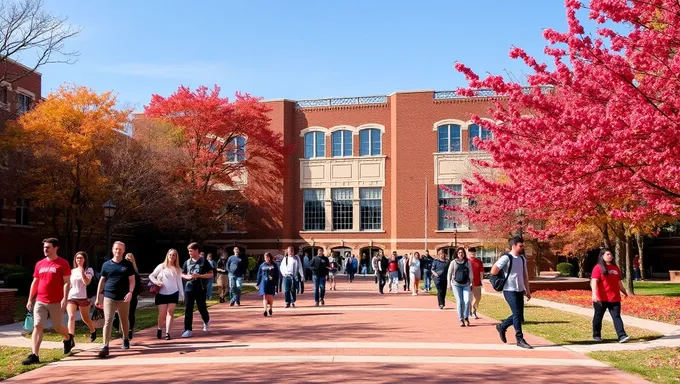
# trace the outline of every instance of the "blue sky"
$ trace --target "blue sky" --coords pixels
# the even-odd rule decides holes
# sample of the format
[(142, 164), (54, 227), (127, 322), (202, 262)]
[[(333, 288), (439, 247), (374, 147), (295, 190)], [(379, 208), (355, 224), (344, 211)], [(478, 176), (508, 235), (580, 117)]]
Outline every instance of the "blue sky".
[(286, 1), (271, 0), (223, 1), (129, 1), (106, 1), (46, 0), (49, 12), (68, 17), (71, 23), (82, 28), (82, 33), (68, 43), (68, 48), (80, 51), (80, 57), (75, 65), (56, 64), (43, 67), (43, 96), (65, 82), (86, 85), (100, 92), (115, 90), (120, 103), (139, 109), (149, 101), (152, 94), (170, 95), (178, 86), (220, 85), (224, 95), (232, 96), (238, 90), (269, 99), (283, 98), (298, 99), (389, 94), (395, 91), (424, 89), (449, 90), (465, 84), (463, 77), (452, 68), (454, 61), (461, 61), (480, 73), (489, 72), (502, 74), (509, 71), (520, 77), (526, 70), (522, 64), (507, 57), (511, 46), (520, 46), (540, 57), (545, 44), (541, 30), (549, 26), (564, 31), (566, 24), (562, 0), (482, 0), (402, 1), (398, 0)]

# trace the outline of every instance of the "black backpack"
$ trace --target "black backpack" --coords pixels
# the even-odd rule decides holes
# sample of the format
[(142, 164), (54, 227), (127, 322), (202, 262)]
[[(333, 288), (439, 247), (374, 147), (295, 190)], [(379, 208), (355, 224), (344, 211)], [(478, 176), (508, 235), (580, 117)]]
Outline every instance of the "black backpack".
[[(502, 292), (504, 287), (507, 282), (507, 277), (503, 269), (500, 269), (498, 275), (490, 275), (490, 282), (495, 291)], [(513, 257), (509, 253), (505, 253), (500, 257), (508, 256), (509, 260), (508, 269), (508, 275), (512, 270)], [(520, 255), (519, 257), (521, 258), (524, 266), (525, 261), (524, 256)]]
[(470, 272), (468, 266), (468, 262), (466, 261), (465, 263), (461, 264), (457, 263), (457, 267), (455, 271), (454, 277), (454, 281), (459, 284), (469, 284), (469, 274)]

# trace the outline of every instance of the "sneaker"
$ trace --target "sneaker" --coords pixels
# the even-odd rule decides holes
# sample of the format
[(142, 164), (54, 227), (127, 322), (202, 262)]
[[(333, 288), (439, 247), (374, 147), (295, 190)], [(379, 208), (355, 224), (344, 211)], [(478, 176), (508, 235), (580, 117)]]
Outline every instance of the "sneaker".
[(235, 304), (236, 303), (232, 301), (231, 303), (230, 301), (230, 306), (232, 306), (232, 308)]
[(325, 304), (325, 300), (323, 299), (321, 299), (321, 305), (324, 306)]
[(295, 307), (295, 303), (291, 303), (291, 305), (294, 309)]
[(501, 326), (502, 325), (498, 324), (496, 325), (496, 329), (499, 335), (500, 339), (503, 343), (507, 343), (506, 332), (502, 330)]
[(30, 354), (27, 358), (22, 361), (22, 365), (29, 365), (41, 363), (38, 356), (34, 354)]
[(290, 303), (286, 303), (285, 308), (289, 308), (290, 307)]
[(319, 307), (318, 306), (320, 305), (319, 302), (315, 302), (315, 306)]
[(527, 349), (533, 349), (533, 347), (527, 343), (524, 339), (522, 339), (516, 342), (518, 343), (516, 345), (519, 347)]
[(623, 343), (627, 342), (630, 338), (628, 335), (626, 335), (622, 337), (618, 340), (619, 343)]
[(166, 333), (165, 336), (165, 340), (171, 340), (171, 337), (169, 333)]
[(180, 336), (183, 338), (188, 338), (192, 337), (192, 331), (190, 330), (185, 330), (183, 334)]
[(603, 340), (602, 338), (598, 336), (599, 337), (593, 337), (593, 341), (598, 342), (602, 342)]
[(273, 314), (273, 312), (271, 308), (270, 308), (268, 312), (271, 317)]
[(210, 321), (206, 322), (204, 322), (203, 329), (204, 332), (209, 332), (210, 328)]
[(90, 342), (93, 343), (96, 339), (97, 335), (96, 328), (94, 331), (90, 333)]
[(131, 340), (133, 339), (133, 331), (131, 330), (129, 330), (128, 335), (128, 339)]
[(466, 326), (470, 326), (470, 323), (469, 318), (465, 318), (464, 320), (466, 324)]
[(413, 291), (412, 296), (417, 296), (417, 294), (418, 293), (414, 292)]
[(480, 319), (476, 312), (474, 313), (473, 314), (474, 319)]
[(160, 340), (162, 336), (162, 330), (161, 328), (157, 328), (157, 332), (156, 335), (157, 339), (159, 339)]
[(263, 314), (264, 317), (267, 317), (268, 316), (268, 312), (265, 310)]
[(462, 327), (466, 327), (466, 325), (464, 321), (462, 320), (460, 320), (461, 324), (459, 325)]
[(107, 357), (109, 354), (109, 347), (106, 345), (104, 345), (101, 349), (99, 353), (98, 352), (98, 357), (103, 358)]
[(63, 341), (63, 350), (64, 354), (69, 354), (74, 346), (75, 346), (74, 335), (70, 334), (69, 335), (69, 339)]
[(121, 349), (126, 350), (130, 349), (130, 340), (128, 339), (124, 339), (123, 341), (123, 345), (122, 345)]
[(439, 309), (442, 310), (444, 309), (444, 306), (443, 305), (439, 305)]
[(240, 301), (238, 301), (237, 300), (236, 305), (240, 307), (241, 305)]

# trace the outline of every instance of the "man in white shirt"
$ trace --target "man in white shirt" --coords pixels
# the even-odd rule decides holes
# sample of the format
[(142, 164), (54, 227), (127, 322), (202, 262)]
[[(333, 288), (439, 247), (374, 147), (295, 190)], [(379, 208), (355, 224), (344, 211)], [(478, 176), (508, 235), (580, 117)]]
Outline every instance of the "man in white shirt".
[(281, 261), (280, 267), (280, 271), (283, 281), (283, 290), (286, 304), (285, 307), (287, 308), (291, 306), (295, 307), (296, 296), (295, 283), (295, 279), (302, 269), (297, 258), (295, 257), (294, 248), (293, 246), (289, 246), (284, 257)]

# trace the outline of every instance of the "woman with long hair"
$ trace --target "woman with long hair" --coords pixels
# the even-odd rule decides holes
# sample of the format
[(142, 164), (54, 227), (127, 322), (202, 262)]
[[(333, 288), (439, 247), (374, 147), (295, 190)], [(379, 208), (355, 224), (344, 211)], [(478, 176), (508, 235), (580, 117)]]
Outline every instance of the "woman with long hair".
[(446, 254), (443, 249), (439, 249), (438, 254), (438, 259), (433, 260), (431, 270), (434, 280), (435, 286), (437, 290), (437, 295), (439, 308), (443, 310), (445, 306), (446, 302), (445, 300), (448, 287), (447, 280), (448, 272), (450, 267), (450, 263), (446, 256)]
[(264, 317), (273, 315), (272, 306), (273, 308), (274, 297), (279, 278), (279, 270), (270, 252), (266, 252), (264, 255), (264, 262), (261, 264), (257, 274), (256, 287), (263, 298)]
[(157, 339), (161, 339), (163, 326), (164, 324), (165, 332), (165, 339), (170, 341), (171, 337), (169, 332), (174, 318), (174, 311), (179, 301), (184, 300), (184, 294), (178, 252), (174, 249), (169, 249), (163, 263), (159, 264), (149, 276), (150, 282), (161, 288), (155, 297), (155, 303), (158, 308)]
[[(388, 266), (387, 270), (389, 274), (390, 284), (394, 284), (394, 293), (397, 294), (399, 285), (399, 261), (398, 263), (396, 252), (393, 252), (388, 262)], [(390, 290), (391, 292), (391, 287)]]
[(96, 329), (89, 315), (89, 311), (91, 303), (87, 296), (87, 287), (91, 282), (94, 275), (93, 269), (88, 266), (88, 255), (84, 252), (80, 251), (75, 254), (73, 260), (73, 267), (70, 278), (70, 287), (67, 298), (68, 328), (68, 333), (75, 336), (75, 324), (76, 312), (80, 311), (81, 319), (88, 327), (90, 334), (90, 342), (94, 342), (96, 338)]
[(628, 294), (622, 283), (620, 269), (616, 266), (612, 252), (608, 249), (604, 248), (600, 252), (598, 258), (598, 263), (594, 268), (591, 275), (591, 280), (592, 298), (594, 310), (594, 314), (592, 323), (593, 327), (593, 339), (598, 342), (602, 340), (601, 336), (602, 322), (605, 312), (609, 309), (617, 335), (619, 343), (623, 343), (629, 340), (629, 336), (626, 334), (621, 316), (621, 292), (627, 298)]
[(420, 254), (416, 251), (411, 258), (409, 262), (410, 269), (409, 271), (410, 275), (410, 279), (412, 294), (414, 296), (418, 296), (419, 284), (421, 277), (421, 269)]
[(456, 257), (451, 263), (451, 267), (449, 267), (447, 281), (454, 293), (458, 315), (461, 323), (461, 327), (470, 326), (469, 317), (470, 299), (471, 285), (473, 281), (473, 273), (472, 266), (463, 247), (459, 247), (456, 251)]

